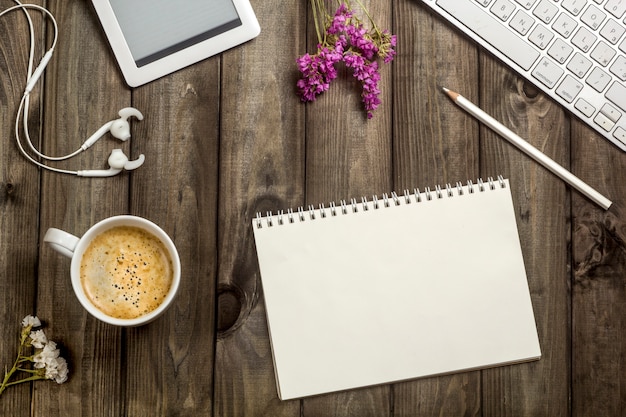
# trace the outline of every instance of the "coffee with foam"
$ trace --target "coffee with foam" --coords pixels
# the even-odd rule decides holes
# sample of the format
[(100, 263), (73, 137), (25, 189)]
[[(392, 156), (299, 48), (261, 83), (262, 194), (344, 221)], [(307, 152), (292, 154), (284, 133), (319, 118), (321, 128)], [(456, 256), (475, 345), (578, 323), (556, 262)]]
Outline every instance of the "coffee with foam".
[(93, 239), (83, 253), (80, 264), (80, 280), (86, 296), (95, 307), (109, 316), (122, 319), (133, 319), (149, 313), (154, 310), (165, 300), (173, 281), (173, 263), (168, 250), (161, 240), (149, 232), (141, 228), (132, 226), (117, 226), (103, 232)]

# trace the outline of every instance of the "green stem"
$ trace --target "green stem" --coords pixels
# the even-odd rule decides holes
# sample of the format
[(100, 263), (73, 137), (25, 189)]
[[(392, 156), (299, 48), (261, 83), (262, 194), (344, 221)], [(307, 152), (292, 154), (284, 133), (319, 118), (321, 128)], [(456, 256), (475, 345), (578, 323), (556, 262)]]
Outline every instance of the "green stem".
[(20, 346), (18, 356), (12, 367), (10, 371), (5, 371), (5, 375), (3, 381), (1, 386), (0, 384), (0, 394), (9, 386), (12, 384), (8, 382), (18, 368), (19, 362), (20, 364), (21, 352), (22, 346)]
[[(28, 370), (19, 367), (20, 364), (24, 362), (32, 361), (32, 356), (24, 356), (22, 353), (29, 335), (30, 326), (22, 331), (20, 339), (20, 344), (18, 348), (18, 353), (16, 359), (13, 364), (12, 368), (7, 372), (5, 369), (5, 374), (1, 385), (0, 386), (0, 395), (5, 391), (7, 387), (20, 383), (32, 380), (42, 379), (41, 374), (35, 375), (36, 371)], [(33, 374), (33, 376), (26, 378), (22, 380), (9, 382), (17, 370)]]
[(323, 41), (322, 34), (320, 27), (319, 17), (323, 12), (323, 0), (311, 0), (311, 3), (314, 21), (318, 42), (320, 45)]
[(17, 371), (24, 372), (24, 373), (37, 374), (41, 374), (42, 369), (33, 369), (17, 368)]
[(380, 31), (378, 27), (370, 14), (368, 10), (361, 1), (362, 0), (355, 0), (364, 13), (367, 17), (376, 33), (380, 34)]
[(0, 395), (7, 388), (11, 386), (26, 382), (35, 381), (39, 380), (46, 379), (45, 376), (41, 375), (32, 375), (32, 376), (16, 381), (10, 382), (5, 384), (4, 382), (0, 389)]

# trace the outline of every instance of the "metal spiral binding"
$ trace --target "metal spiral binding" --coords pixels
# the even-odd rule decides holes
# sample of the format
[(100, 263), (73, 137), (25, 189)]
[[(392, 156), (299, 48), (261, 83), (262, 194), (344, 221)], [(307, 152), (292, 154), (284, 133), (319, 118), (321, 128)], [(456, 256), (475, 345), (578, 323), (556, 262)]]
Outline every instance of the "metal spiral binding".
[[(453, 198), (457, 196), (462, 196), (466, 193), (472, 194), (489, 190), (494, 190), (498, 187), (505, 188), (506, 184), (504, 179), (500, 174), (495, 181), (492, 177), (488, 177), (486, 184), (480, 177), (475, 184), (470, 179), (465, 186), (460, 182), (456, 182), (454, 186), (448, 182), (443, 190), (438, 184), (433, 191), (427, 186), (422, 193), (418, 188), (414, 188), (412, 193), (406, 188), (401, 198), (396, 192), (382, 194), (382, 201), (374, 194), (369, 202), (366, 196), (361, 197), (360, 205), (363, 212), (367, 212), (371, 209), (377, 210), (405, 204), (419, 203), (446, 198)], [(316, 208), (312, 205), (308, 205), (306, 209), (302, 206), (297, 208), (297, 217), (295, 217), (293, 209), (287, 209), (287, 223), (284, 220), (284, 211), (278, 211), (276, 217), (269, 210), (264, 218), (261, 213), (257, 212), (255, 220), (256, 228), (262, 228), (264, 219), (266, 227), (272, 227), (276, 225), (283, 225), (289, 223), (312, 221), (330, 216), (335, 217), (359, 212), (359, 204), (357, 198), (351, 198), (349, 203), (341, 199), (338, 207), (334, 202), (330, 202), (328, 209), (322, 203)]]

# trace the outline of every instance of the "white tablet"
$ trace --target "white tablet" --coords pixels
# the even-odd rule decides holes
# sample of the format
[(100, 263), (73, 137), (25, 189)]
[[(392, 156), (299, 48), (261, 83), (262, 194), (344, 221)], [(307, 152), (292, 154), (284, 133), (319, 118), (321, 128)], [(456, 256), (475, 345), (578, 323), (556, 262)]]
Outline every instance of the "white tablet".
[(144, 84), (250, 40), (260, 33), (259, 24), (248, 0), (91, 0), (100, 20), (126, 82), (129, 86), (134, 87)]

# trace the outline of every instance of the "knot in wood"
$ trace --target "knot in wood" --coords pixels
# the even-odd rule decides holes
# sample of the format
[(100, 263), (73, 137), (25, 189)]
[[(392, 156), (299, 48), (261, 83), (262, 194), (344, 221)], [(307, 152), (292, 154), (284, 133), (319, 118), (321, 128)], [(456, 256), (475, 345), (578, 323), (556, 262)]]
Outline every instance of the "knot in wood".
[(243, 306), (245, 305), (244, 294), (238, 287), (228, 284), (218, 286), (217, 303), (217, 326), (218, 334), (222, 337), (235, 330), (239, 325), (240, 318), (242, 315)]
[(16, 188), (13, 183), (9, 182), (8, 182), (4, 184), (5, 193), (10, 196), (10, 195), (14, 194)]
[(533, 85), (529, 83), (524, 82), (522, 88), (523, 94), (528, 98), (532, 99), (536, 98), (539, 94), (540, 92), (538, 88)]

